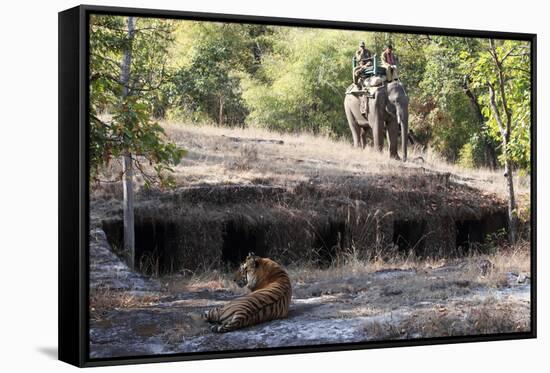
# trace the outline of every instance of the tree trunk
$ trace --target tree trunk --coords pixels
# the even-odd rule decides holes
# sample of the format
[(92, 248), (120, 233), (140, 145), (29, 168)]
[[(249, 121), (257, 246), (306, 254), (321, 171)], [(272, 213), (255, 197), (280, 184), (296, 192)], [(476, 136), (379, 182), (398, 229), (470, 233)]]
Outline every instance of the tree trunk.
[(511, 126), (511, 121), (508, 121), (506, 125), (504, 123), (497, 105), (495, 97), (495, 91), (492, 85), (488, 83), (490, 98), (490, 105), (501, 133), (502, 139), (502, 144), (505, 161), (505, 172), (504, 174), (506, 182), (506, 186), (508, 191), (508, 212), (509, 234), (510, 243), (515, 244), (517, 240), (518, 219), (517, 214), (517, 208), (515, 198), (513, 182), (513, 173), (510, 160), (506, 152), (510, 138)]
[(218, 120), (218, 124), (219, 126), (223, 126), (223, 118), (224, 100), (224, 96), (222, 93), (219, 97), (219, 107)]
[(495, 97), (495, 90), (493, 86), (489, 81), (487, 84), (489, 89), (490, 99), (490, 105), (501, 134), (503, 147), (503, 151), (505, 162), (505, 175), (508, 193), (508, 210), (509, 232), (509, 237), (512, 244), (517, 243), (518, 229), (519, 223), (517, 213), (517, 208), (514, 191), (513, 178), (512, 163), (507, 153), (508, 145), (510, 141), (512, 129), (512, 113), (507, 103), (507, 97), (505, 89), (505, 85), (504, 68), (502, 62), (498, 55), (493, 38), (489, 40), (489, 52), (493, 60), (498, 73), (498, 85), (500, 96), (500, 104), (505, 116), (504, 122)]
[[(505, 176), (507, 185), (508, 195), (509, 195), (508, 202), (508, 212), (509, 230), (510, 240), (512, 244), (517, 243), (518, 219), (516, 209), (517, 208), (516, 204), (515, 197), (513, 182), (513, 173), (511, 163), (507, 157), (505, 163)], [(506, 139), (503, 143), (504, 150), (505, 148), (506, 150), (507, 142)]]
[[(129, 152), (123, 156), (123, 211), (124, 245), (124, 250), (128, 257), (128, 264), (130, 268), (135, 269), (135, 238), (134, 215), (134, 203), (133, 179), (132, 156)], [(128, 17), (127, 22), (127, 42), (125, 46), (121, 67), (121, 71), (120, 82), (122, 86), (122, 102), (130, 95), (129, 89), (130, 73), (132, 58), (132, 44), (135, 34), (135, 17)]]
[(133, 179), (133, 172), (131, 155), (127, 155), (123, 156), (123, 217), (124, 239), (124, 251), (126, 252), (128, 260), (128, 264), (131, 269), (135, 268), (135, 238), (134, 215), (134, 202)]
[(497, 159), (496, 152), (487, 135), (484, 128), (486, 119), (482, 113), (477, 97), (471, 90), (468, 84), (468, 76), (465, 76), (463, 83), (463, 90), (469, 99), (472, 109), (473, 109), (478, 120), (479, 128), (480, 133), (482, 138), (484, 150), (484, 164), (494, 171), (497, 167)]

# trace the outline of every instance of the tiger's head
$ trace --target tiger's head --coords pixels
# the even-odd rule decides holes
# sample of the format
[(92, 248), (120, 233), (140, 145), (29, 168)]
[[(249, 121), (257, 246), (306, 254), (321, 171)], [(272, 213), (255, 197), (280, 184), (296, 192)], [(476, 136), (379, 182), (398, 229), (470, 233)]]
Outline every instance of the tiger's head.
[(240, 288), (246, 286), (251, 289), (255, 288), (258, 281), (258, 273), (260, 265), (260, 258), (253, 253), (249, 253), (244, 262), (240, 266), (235, 275), (234, 280)]

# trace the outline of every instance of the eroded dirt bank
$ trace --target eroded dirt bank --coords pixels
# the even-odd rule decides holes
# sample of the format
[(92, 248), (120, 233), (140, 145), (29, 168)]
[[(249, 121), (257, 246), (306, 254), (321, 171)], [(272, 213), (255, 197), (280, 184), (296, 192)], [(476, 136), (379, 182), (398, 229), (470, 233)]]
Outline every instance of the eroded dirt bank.
[[(286, 265), (305, 259), (326, 266), (343, 250), (356, 248), (364, 258), (383, 254), (388, 256), (413, 250), (417, 255), (425, 257), (451, 257), (467, 254), (472, 243), (478, 251), (486, 249), (487, 238), (506, 230), (506, 203), (497, 186), (503, 184), (502, 173), (459, 169), (423, 154), (412, 154), (408, 163), (388, 159), (387, 153), (352, 148), (349, 143), (308, 135), (284, 135), (249, 128), (244, 130), (164, 123), (169, 138), (190, 152), (174, 170), (176, 188), (162, 191), (142, 188), (143, 180), (136, 176), (135, 228), (136, 234), (136, 259), (141, 271), (166, 273), (208, 271), (240, 263), (249, 251), (272, 258)], [(90, 204), (92, 226), (103, 228), (114, 250), (119, 252), (122, 245), (122, 193), (120, 183), (112, 182), (94, 188)], [(103, 177), (107, 180), (115, 179), (121, 172), (115, 162)]]
[[(373, 257), (377, 252), (388, 256), (413, 250), (417, 256), (429, 257), (448, 257), (464, 255), (473, 243), (479, 250), (486, 249), (487, 238), (505, 231), (507, 226), (505, 205), (496, 196), (453, 183), (437, 175), (410, 173), (405, 177), (384, 176), (370, 177), (343, 177), (297, 184), (291, 188), (271, 185), (217, 185), (182, 187), (170, 191), (142, 193), (138, 194), (135, 211), (136, 257), (142, 271), (155, 270), (163, 274), (181, 271), (206, 271), (240, 263), (249, 251), (272, 258), (286, 265), (304, 258), (327, 266), (340, 252), (355, 247), (363, 257)], [(120, 201), (94, 200), (92, 204), (92, 224), (104, 230), (111, 245), (118, 251), (122, 246), (122, 215)]]

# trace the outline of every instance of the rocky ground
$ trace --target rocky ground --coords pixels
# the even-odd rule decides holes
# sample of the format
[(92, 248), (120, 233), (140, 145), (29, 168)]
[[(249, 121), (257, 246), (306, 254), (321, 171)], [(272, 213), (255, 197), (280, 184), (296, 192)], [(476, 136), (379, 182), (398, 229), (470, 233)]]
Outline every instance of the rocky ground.
[(190, 280), (182, 276), (154, 279), (144, 277), (133, 272), (112, 252), (102, 230), (96, 228), (91, 232), (90, 255), (90, 353), (92, 358), (243, 349), (286, 346), (300, 346), (378, 340), (528, 331), (530, 326), (530, 274), (510, 267), (501, 268), (481, 258), (465, 258), (447, 262), (429, 263), (380, 268), (354, 263), (331, 269), (321, 270), (289, 269), (293, 284), (293, 298), (288, 318), (224, 334), (214, 334), (195, 316), (209, 307), (220, 305), (244, 293), (228, 281), (229, 276), (222, 273), (206, 278)]

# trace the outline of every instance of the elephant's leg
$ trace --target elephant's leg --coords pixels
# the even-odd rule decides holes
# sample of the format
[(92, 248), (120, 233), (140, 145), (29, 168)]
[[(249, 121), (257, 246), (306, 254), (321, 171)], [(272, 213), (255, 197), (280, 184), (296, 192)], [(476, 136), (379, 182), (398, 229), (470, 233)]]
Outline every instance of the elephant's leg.
[(384, 118), (384, 113), (380, 109), (376, 109), (381, 111), (377, 113), (376, 110), (371, 110), (369, 117), (369, 122), (373, 125), (371, 125), (373, 140), (373, 144), (375, 149), (382, 152), (383, 148), (384, 140), (385, 127)]
[(353, 141), (353, 145), (356, 149), (357, 148), (363, 145), (361, 145), (360, 136), (359, 132), (361, 131), (361, 128), (354, 123), (349, 123), (352, 134)]
[(396, 103), (396, 109), (398, 121), (398, 125), (401, 131), (402, 153), (404, 163), (407, 159), (407, 150), (409, 134), (408, 121), (408, 98), (405, 96), (401, 101)]
[(398, 123), (396, 119), (391, 119), (386, 122), (387, 134), (388, 141), (389, 147), (390, 157), (395, 159), (399, 159), (398, 150), (398, 144), (399, 132)]
[(390, 104), (388, 106), (392, 108), (392, 110), (396, 117), (398, 128), (401, 132), (402, 155), (403, 161), (407, 161), (407, 145), (409, 130), (408, 126), (409, 116), (408, 110), (409, 100), (403, 87), (400, 83), (394, 82), (387, 85)]
[(367, 131), (365, 127), (361, 127), (360, 129), (360, 133), (361, 147), (364, 149), (366, 147), (367, 143)]
[(375, 123), (372, 128), (373, 134), (373, 138), (374, 148), (379, 151), (382, 152), (383, 148), (384, 138), (384, 127), (383, 122), (379, 124)]
[(375, 149), (381, 152), (383, 149), (385, 128), (387, 97), (385, 89), (380, 89), (375, 92), (374, 98), (369, 99), (369, 116), (368, 121), (372, 130), (373, 142)]
[(359, 105), (360, 105), (359, 98), (355, 96), (351, 95), (347, 95), (345, 101), (345, 108), (346, 116), (352, 135), (354, 147), (364, 147), (362, 139), (363, 135), (362, 134), (364, 130), (361, 128), (368, 124), (365, 118), (361, 115)]

